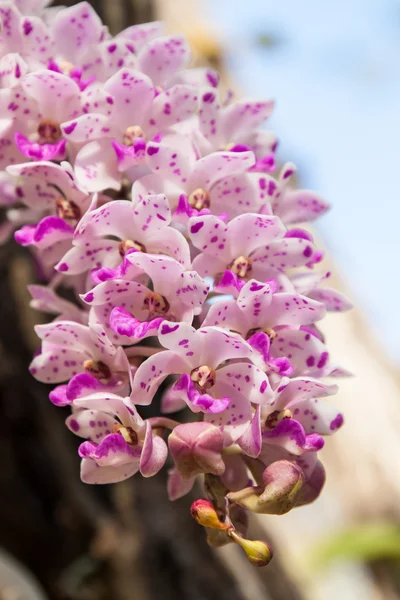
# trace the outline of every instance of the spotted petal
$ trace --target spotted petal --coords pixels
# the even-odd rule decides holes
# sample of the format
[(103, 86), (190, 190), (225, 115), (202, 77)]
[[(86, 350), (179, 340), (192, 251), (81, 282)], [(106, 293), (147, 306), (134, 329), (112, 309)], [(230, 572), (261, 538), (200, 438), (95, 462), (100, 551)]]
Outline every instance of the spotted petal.
[(138, 68), (145, 73), (153, 80), (154, 84), (163, 87), (169, 84), (168, 82), (178, 70), (184, 69), (188, 65), (190, 58), (190, 50), (187, 42), (185, 38), (181, 36), (168, 36), (163, 37), (159, 37), (147, 43), (139, 53), (138, 58)]

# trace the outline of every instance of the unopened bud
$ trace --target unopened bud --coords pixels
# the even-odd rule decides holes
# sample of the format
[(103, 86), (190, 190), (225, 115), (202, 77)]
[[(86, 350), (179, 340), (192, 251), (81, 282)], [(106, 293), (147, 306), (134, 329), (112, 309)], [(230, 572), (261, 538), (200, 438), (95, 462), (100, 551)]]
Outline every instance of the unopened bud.
[(169, 448), (177, 468), (182, 477), (189, 478), (201, 473), (211, 473), (215, 475), (221, 475), (225, 469), (225, 465), (221, 455), (223, 447), (223, 435), (220, 428), (208, 423), (202, 422), (181, 424), (174, 428), (168, 439)]
[(243, 538), (234, 531), (233, 530), (229, 532), (229, 536), (239, 545), (243, 548), (249, 561), (254, 565), (259, 567), (266, 566), (271, 561), (273, 554), (271, 547), (266, 542), (258, 540), (250, 540)]
[(273, 463), (265, 469), (263, 475), (264, 485), (248, 487), (236, 492), (230, 492), (227, 496), (230, 501), (238, 504), (256, 513), (263, 514), (284, 514), (288, 512), (297, 505), (304, 482), (304, 475), (302, 469), (295, 464), (285, 460), (281, 460)]
[(229, 526), (219, 520), (217, 513), (212, 503), (205, 499), (199, 499), (192, 503), (191, 508), (191, 515), (198, 523), (204, 527), (225, 531), (227, 530)]

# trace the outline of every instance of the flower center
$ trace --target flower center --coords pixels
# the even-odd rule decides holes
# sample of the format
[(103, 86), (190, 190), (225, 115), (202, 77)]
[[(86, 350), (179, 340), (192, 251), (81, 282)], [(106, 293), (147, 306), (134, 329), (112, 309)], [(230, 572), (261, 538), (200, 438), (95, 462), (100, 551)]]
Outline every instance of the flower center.
[(81, 211), (77, 204), (63, 197), (61, 197), (56, 200), (56, 210), (57, 216), (65, 220), (78, 222), (81, 216)]
[(67, 76), (70, 76), (73, 71), (75, 67), (74, 66), (71, 62), (67, 61), (63, 61), (58, 64), (58, 65), (63, 74)]
[(252, 268), (252, 260), (248, 257), (240, 256), (237, 258), (228, 265), (228, 269), (234, 273), (240, 278), (245, 278), (251, 272)]
[(189, 205), (197, 210), (201, 210), (205, 208), (210, 208), (210, 197), (208, 192), (202, 188), (197, 188), (189, 195), (188, 200)]
[(83, 366), (86, 371), (91, 375), (97, 379), (101, 381), (102, 380), (108, 380), (111, 376), (111, 372), (108, 366), (104, 363), (100, 361), (95, 361), (91, 359), (84, 361)]
[(45, 120), (41, 121), (39, 125), (37, 130), (39, 138), (38, 141), (39, 144), (54, 144), (58, 142), (62, 139), (62, 133), (59, 124), (55, 121), (48, 119), (49, 120)]
[(286, 410), (279, 411), (277, 410), (273, 412), (269, 415), (268, 416), (265, 422), (265, 426), (269, 429), (274, 429), (278, 424), (279, 423), (285, 419), (291, 419), (293, 416), (292, 412), (288, 409), (284, 409)]
[(166, 298), (162, 295), (155, 292), (149, 291), (146, 296), (144, 300), (143, 307), (151, 313), (165, 314), (170, 310), (170, 305)]
[(146, 247), (141, 243), (135, 240), (125, 240), (121, 242), (120, 243), (118, 247), (120, 256), (123, 257), (128, 250), (134, 249), (140, 252), (146, 252)]
[(126, 427), (115, 423), (113, 426), (113, 433), (117, 433), (122, 436), (126, 443), (130, 445), (134, 446), (138, 444), (138, 436), (136, 432), (130, 427)]
[(191, 371), (190, 376), (193, 382), (197, 384), (202, 390), (207, 390), (214, 386), (216, 379), (216, 374), (215, 370), (206, 365), (204, 365), (196, 368)]
[(134, 125), (133, 126), (129, 126), (126, 130), (123, 136), (123, 144), (127, 146), (133, 146), (134, 142), (139, 138), (144, 138), (144, 133), (140, 126)]
[(248, 339), (258, 332), (262, 332), (266, 334), (269, 338), (271, 343), (277, 336), (277, 333), (271, 328), (267, 328), (263, 330), (262, 329), (254, 328), (255, 329), (250, 329), (247, 334), (246, 339)]

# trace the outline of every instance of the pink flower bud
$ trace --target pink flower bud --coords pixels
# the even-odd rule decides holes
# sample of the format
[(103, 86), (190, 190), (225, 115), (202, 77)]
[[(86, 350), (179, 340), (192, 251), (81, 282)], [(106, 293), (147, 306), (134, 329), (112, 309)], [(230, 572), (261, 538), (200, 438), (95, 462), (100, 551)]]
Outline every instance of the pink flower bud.
[(175, 428), (168, 438), (169, 447), (177, 468), (182, 477), (189, 478), (201, 473), (211, 473), (215, 475), (222, 475), (225, 469), (225, 466), (221, 456), (223, 445), (223, 434), (219, 428), (211, 424), (204, 422), (195, 422), (180, 425)]

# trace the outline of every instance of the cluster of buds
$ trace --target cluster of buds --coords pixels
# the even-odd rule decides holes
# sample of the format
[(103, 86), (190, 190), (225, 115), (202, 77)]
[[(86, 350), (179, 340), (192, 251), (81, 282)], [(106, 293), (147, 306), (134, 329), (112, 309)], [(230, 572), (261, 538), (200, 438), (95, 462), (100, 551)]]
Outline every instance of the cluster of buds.
[[(246, 540), (246, 510), (278, 515), (316, 499), (324, 484), (324, 470), (317, 457), (326, 437), (341, 427), (344, 418), (323, 398), (336, 392), (337, 386), (325, 380), (347, 373), (333, 361), (317, 324), (327, 311), (342, 311), (350, 307), (347, 299), (324, 283), (330, 274), (315, 269), (322, 259), (311, 234), (300, 226), (326, 212), (328, 204), (313, 191), (294, 189), (295, 165), (276, 166), (277, 136), (261, 127), (273, 111), (274, 101), (232, 100), (232, 93), (224, 93), (217, 74), (209, 68), (188, 68), (192, 57), (184, 37), (164, 35), (159, 22), (130, 27), (113, 38), (87, 1), (62, 9), (48, 8), (46, 0), (0, 1), (0, 93), (1, 97), (0, 198), (3, 214), (0, 236), (2, 241), (13, 235), (18, 243), (31, 249), (42, 284), (30, 286), (33, 306), (54, 316), (53, 322), (35, 327), (42, 344), (30, 367), (33, 377), (53, 386), (49, 398), (55, 405), (71, 407), (66, 426), (80, 438), (81, 479), (88, 484), (106, 484), (124, 480), (139, 472), (146, 478), (155, 474), (169, 461), (168, 493), (172, 501), (188, 493), (198, 477), (203, 479), (206, 498), (193, 504), (193, 516), (208, 529), (210, 544), (239, 543), (254, 564), (266, 564), (272, 556), (268, 544)], [(153, 404), (153, 417), (143, 418), (142, 406)]]

